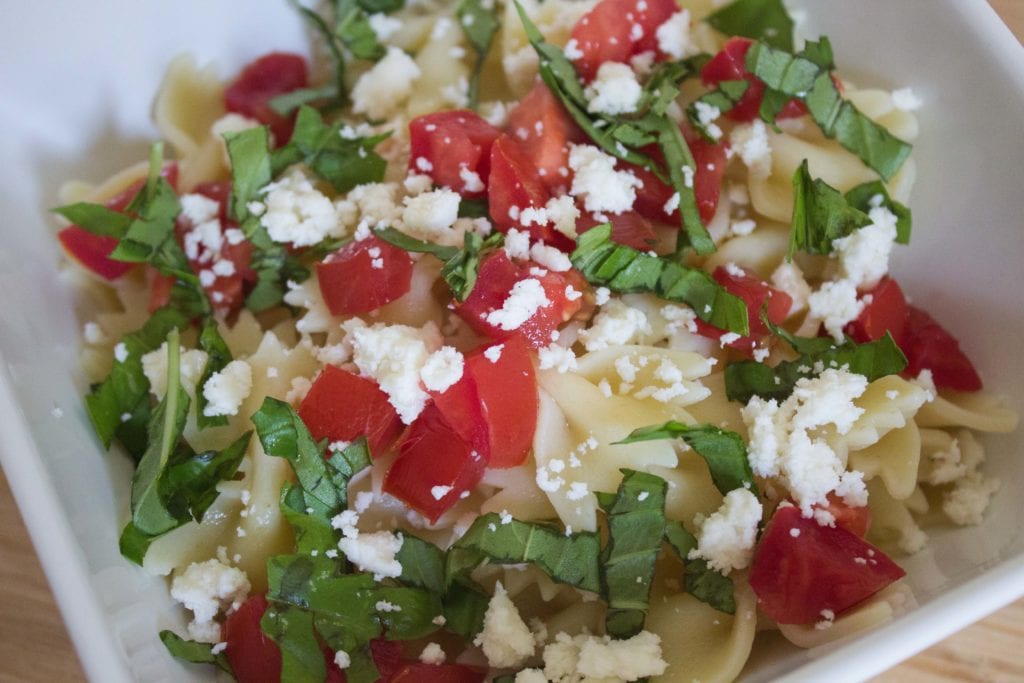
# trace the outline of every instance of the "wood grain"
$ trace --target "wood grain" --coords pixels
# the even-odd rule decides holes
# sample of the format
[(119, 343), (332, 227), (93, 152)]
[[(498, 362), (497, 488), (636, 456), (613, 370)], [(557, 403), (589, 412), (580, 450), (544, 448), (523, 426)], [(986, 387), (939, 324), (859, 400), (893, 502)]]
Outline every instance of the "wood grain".
[[(6, 478), (0, 470), (0, 683), (72, 683), (86, 680), (7, 484)], [(954, 635), (874, 679), (878, 683), (901, 683), (906, 680), (921, 683), (998, 683), (1024, 680), (1024, 599)], [(1024, 35), (1024, 0), (988, 0), (1020, 39)]]

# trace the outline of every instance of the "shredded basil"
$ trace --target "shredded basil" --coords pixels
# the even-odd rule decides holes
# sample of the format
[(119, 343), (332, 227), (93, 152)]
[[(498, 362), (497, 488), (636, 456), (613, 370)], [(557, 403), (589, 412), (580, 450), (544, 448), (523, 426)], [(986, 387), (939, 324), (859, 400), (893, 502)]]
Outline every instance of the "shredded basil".
[(735, 614), (736, 609), (733, 584), (730, 578), (710, 568), (704, 559), (689, 559), (689, 553), (697, 547), (697, 539), (677, 521), (669, 520), (666, 525), (665, 539), (669, 546), (684, 563), (684, 590), (722, 613)]
[(590, 283), (609, 287), (613, 291), (622, 293), (651, 292), (664, 299), (686, 303), (693, 308), (698, 317), (715, 326), (744, 336), (749, 334), (749, 321), (744, 301), (725, 290), (706, 272), (635, 250), (611, 241), (611, 224), (605, 224), (591, 229), (578, 236), (576, 248), (570, 256), (572, 263)]
[(190, 663), (213, 664), (228, 674), (235, 676), (224, 652), (214, 655), (211, 650), (211, 644), (184, 639), (169, 630), (164, 630), (159, 633), (160, 639), (170, 654), (179, 659)]
[(897, 137), (862, 113), (851, 103), (843, 98), (832, 80), (828, 69), (819, 64), (832, 52), (814, 48), (811, 59), (807, 54), (795, 55), (763, 43), (754, 43), (746, 55), (746, 69), (765, 83), (769, 89), (781, 93), (788, 98), (797, 97), (805, 103), (811, 116), (826, 136), (836, 140), (887, 181), (897, 173), (910, 153), (911, 146)]
[(601, 505), (606, 517), (608, 529), (608, 542), (601, 554), (603, 592), (607, 599), (606, 632), (614, 638), (629, 638), (642, 631), (648, 609), (656, 562), (665, 532), (665, 496), (668, 483), (658, 476), (632, 470), (621, 470), (624, 476), (615, 495)]
[(876, 205), (889, 209), (897, 218), (896, 228), (897, 232), (896, 242), (900, 244), (909, 244), (912, 228), (912, 214), (910, 208), (892, 199), (883, 183), (879, 181), (869, 181), (853, 188), (844, 195), (849, 205), (867, 213)]
[(227, 415), (209, 416), (205, 414), (205, 408), (208, 404), (208, 400), (202, 390), (208, 380), (232, 361), (232, 355), (229, 347), (220, 334), (216, 320), (208, 317), (202, 323), (199, 340), (200, 347), (209, 355), (202, 374), (197, 384), (196, 399), (196, 412), (197, 424), (200, 429), (213, 426), (222, 426), (228, 423)]
[(597, 534), (589, 532), (580, 532), (567, 535), (559, 529), (542, 524), (513, 520), (503, 523), (499, 515), (492, 513), (477, 517), (473, 524), (448, 552), (446, 568), (446, 580), (448, 584), (486, 561), (507, 564), (532, 563), (556, 581), (594, 592), (600, 592), (599, 541)]
[(95, 235), (120, 238), (123, 236), (132, 222), (132, 218), (124, 213), (111, 209), (101, 204), (80, 202), (58, 207), (51, 210), (83, 229)]
[(493, 2), (485, 3), (481, 0), (460, 0), (456, 10), (457, 19), (464, 34), (476, 52), (476, 58), (469, 83), (468, 100), (470, 108), (476, 110), (479, 102), (479, 82), (483, 66), (489, 52), (495, 36), (500, 27), (500, 21)]
[(721, 137), (717, 135), (713, 135), (709, 129), (710, 124), (706, 126), (699, 113), (698, 104), (717, 109), (720, 115), (726, 113), (734, 108), (745, 94), (750, 84), (745, 80), (721, 81), (715, 90), (711, 90), (695, 100), (687, 109), (687, 117), (694, 129), (710, 142), (717, 142)]
[(746, 488), (756, 494), (757, 488), (749, 463), (745, 443), (739, 434), (708, 424), (690, 425), (676, 421), (670, 421), (663, 424), (639, 428), (630, 433), (628, 437), (617, 443), (627, 444), (642, 441), (680, 438), (699, 455), (703, 458), (708, 465), (712, 480), (721, 493), (725, 494), (737, 488)]
[(793, 51), (793, 32), (795, 24), (781, 0), (737, 0), (717, 10), (705, 18), (706, 22), (718, 31), (730, 36), (737, 35), (763, 41), (768, 44), (787, 51)]

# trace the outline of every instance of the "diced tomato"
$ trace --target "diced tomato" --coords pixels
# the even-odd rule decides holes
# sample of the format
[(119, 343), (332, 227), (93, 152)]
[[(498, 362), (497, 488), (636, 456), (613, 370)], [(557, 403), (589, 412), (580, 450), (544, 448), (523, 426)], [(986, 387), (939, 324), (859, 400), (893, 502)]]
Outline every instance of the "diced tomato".
[(536, 168), (543, 184), (554, 194), (561, 194), (572, 183), (568, 162), (570, 142), (581, 143), (588, 139), (572, 119), (559, 101), (542, 81), (538, 80), (530, 91), (509, 114), (508, 132), (525, 152)]
[(279, 683), (281, 675), (281, 656), (279, 646), (262, 632), (260, 625), (260, 621), (268, 606), (267, 600), (261, 595), (250, 596), (235, 612), (228, 616), (223, 627), (223, 640), (227, 643), (226, 656), (239, 683)]
[[(494, 143), (491, 149), (491, 162), (488, 186), (489, 214), (496, 228), (504, 233), (511, 228), (524, 229), (520, 221), (521, 213), (527, 208), (539, 209), (545, 206), (551, 195), (526, 150), (507, 134), (503, 134)], [(554, 231), (551, 226), (532, 223), (527, 229), (535, 240), (553, 241)]]
[(883, 277), (877, 285), (860, 298), (865, 299), (870, 295), (870, 302), (866, 304), (859, 316), (845, 328), (845, 332), (860, 344), (881, 339), (887, 331), (891, 333), (897, 344), (902, 348), (906, 345), (905, 333), (907, 325), (908, 307), (905, 297), (898, 283), (890, 277)]
[[(58, 231), (57, 237), (67, 255), (92, 272), (109, 281), (116, 280), (134, 268), (136, 264), (112, 259), (108, 257), (116, 248), (119, 242), (117, 237), (96, 235), (76, 225), (71, 225)], [(145, 179), (139, 179), (105, 202), (105, 207), (123, 213), (145, 183)], [(177, 163), (164, 164), (161, 175), (166, 178), (172, 187), (176, 186), (178, 175)]]
[(680, 9), (674, 0), (602, 0), (573, 27), (570, 38), (575, 41), (575, 47), (579, 55), (572, 59), (581, 79), (585, 82), (593, 81), (601, 64), (608, 62), (619, 62), (628, 63), (631, 57), (647, 51), (658, 51), (656, 32), (658, 27)]
[(416, 662), (406, 664), (385, 681), (388, 683), (482, 683), (486, 677), (485, 672), (460, 664), (428, 664)]
[(489, 439), (489, 466), (495, 468), (516, 467), (524, 462), (532, 445), (537, 420), (538, 400), (534, 368), (526, 341), (519, 335), (513, 335), (502, 342), (481, 347), (465, 357), (465, 370), (475, 383)]
[(823, 619), (823, 610), (829, 610), (837, 615), (859, 603), (904, 576), (905, 572), (881, 551), (841, 526), (821, 526), (812, 518), (804, 518), (796, 506), (785, 506), (777, 509), (762, 536), (755, 551), (749, 576), (750, 584), (757, 596), (759, 607), (776, 622), (787, 624), (808, 624)]
[(840, 497), (831, 492), (828, 496), (828, 504), (817, 506), (831, 513), (835, 519), (835, 524), (847, 530), (861, 538), (865, 538), (870, 527), (871, 515), (870, 508), (866, 506), (855, 507), (847, 504)]
[(328, 364), (315, 380), (299, 408), (299, 414), (315, 440), (352, 441), (361, 436), (366, 436), (371, 453), (376, 456), (388, 450), (402, 431), (402, 424), (395, 410), (389, 402), (387, 396), (374, 381)]
[[(712, 143), (705, 140), (690, 129), (688, 125), (683, 127), (684, 136), (694, 158), (695, 167), (693, 188), (701, 220), (706, 224), (714, 217), (719, 202), (721, 187), (727, 164), (726, 146), (724, 142)], [(676, 191), (645, 168), (629, 165), (629, 169), (643, 182), (643, 187), (638, 189), (634, 209), (644, 217), (673, 225), (679, 225), (681, 219), (677, 208), (669, 213), (664, 208)], [(657, 146), (650, 146), (642, 151), (657, 161), (663, 162), (663, 157)]]
[(486, 187), (474, 188), (467, 184), (468, 173), (474, 173), (483, 184), (489, 180), (491, 146), (501, 132), (470, 109), (437, 112), (417, 117), (409, 123), (410, 145), (409, 171), (416, 173), (425, 174), (431, 177), (435, 184), (452, 188), (464, 197), (474, 199), (486, 196)]
[[(530, 271), (536, 264), (514, 264), (503, 251), (497, 251), (485, 257), (480, 266), (476, 286), (464, 302), (456, 307), (456, 313), (475, 331), (496, 340), (504, 339), (517, 333), (522, 334), (532, 348), (539, 348), (551, 344), (551, 334), (580, 310), (582, 298), (569, 299), (566, 293), (569, 286), (582, 293), (586, 285), (576, 271), (572, 270), (564, 273), (548, 272), (543, 275), (533, 275)], [(506, 330), (486, 320), (491, 312), (502, 308), (516, 283), (529, 278), (534, 278), (540, 282), (549, 303), (542, 306), (515, 330)]]
[(959, 342), (928, 313), (914, 306), (908, 306), (907, 328), (905, 335), (905, 343), (902, 349), (909, 360), (904, 375), (915, 377), (924, 369), (930, 369), (936, 387), (965, 392), (980, 391), (983, 387), (983, 383), (972, 363), (960, 347)]
[[(785, 320), (792, 304), (792, 298), (784, 292), (774, 288), (758, 278), (745, 272), (740, 273), (730, 272), (735, 269), (720, 266), (713, 272), (713, 278), (727, 291), (741, 298), (747, 306), (750, 334), (729, 343), (729, 347), (751, 354), (770, 333), (760, 316), (762, 307), (766, 307), (768, 319), (774, 324), (779, 325)], [(726, 331), (700, 320), (696, 320), (699, 335), (718, 340)]]
[(303, 56), (291, 53), (273, 52), (262, 56), (247, 65), (235, 80), (224, 91), (224, 102), (227, 110), (249, 117), (269, 126), (277, 146), (285, 145), (291, 137), (296, 114), (284, 116), (274, 111), (269, 104), (274, 97), (307, 87), (308, 81), (308, 70), (306, 60)]
[[(635, 211), (628, 211), (618, 214), (613, 214), (606, 216), (612, 227), (611, 240), (619, 244), (645, 252), (651, 249), (657, 243), (658, 238), (649, 220)], [(605, 222), (596, 220), (591, 214), (582, 213), (576, 225), (577, 232), (581, 234)]]
[(412, 277), (413, 263), (409, 253), (376, 237), (372, 236), (362, 240), (354, 240), (316, 265), (317, 275), (321, 292), (330, 311), (335, 315), (349, 315), (369, 312), (399, 298), (409, 291)]
[(387, 681), (403, 667), (404, 663), (403, 659), (404, 649), (401, 642), (378, 638), (370, 642), (371, 655), (380, 675), (380, 681)]
[[(740, 122), (748, 122), (757, 118), (766, 87), (764, 82), (749, 73), (745, 65), (746, 55), (753, 42), (750, 38), (733, 37), (726, 42), (723, 47), (702, 69), (701, 76), (705, 86), (712, 87), (723, 81), (746, 79), (750, 85), (738, 103), (726, 115), (729, 119)], [(790, 99), (778, 114), (777, 119), (794, 118), (806, 114), (807, 110), (803, 103), (796, 99)]]
[(480, 454), (485, 461), (490, 461), (490, 442), (489, 429), (475, 379), (472, 375), (464, 370), (463, 375), (458, 381), (443, 392), (438, 393), (432, 392), (434, 405), (463, 441)]
[(472, 489), (480, 482), (487, 464), (485, 456), (462, 436), (467, 431), (453, 424), (435, 401), (430, 401), (410, 427), (400, 446), (400, 454), (386, 473), (383, 489), (434, 521), (458, 501), (462, 493)]

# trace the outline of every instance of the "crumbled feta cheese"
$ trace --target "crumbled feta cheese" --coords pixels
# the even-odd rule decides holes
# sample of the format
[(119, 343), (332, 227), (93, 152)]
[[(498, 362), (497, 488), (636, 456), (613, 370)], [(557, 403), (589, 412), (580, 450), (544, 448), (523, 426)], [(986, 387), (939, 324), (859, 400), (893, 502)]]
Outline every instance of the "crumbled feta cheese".
[(351, 659), (347, 652), (340, 650), (335, 653), (334, 660), (335, 665), (340, 669), (345, 670), (351, 665)]
[(540, 281), (534, 278), (528, 278), (516, 282), (500, 308), (487, 314), (486, 319), (487, 323), (508, 331), (517, 329), (540, 309), (551, 305), (551, 301), (547, 298), (544, 288)]
[(888, 271), (888, 262), (893, 245), (897, 235), (897, 217), (885, 207), (878, 206), (869, 210), (870, 224), (852, 232), (848, 236), (834, 240), (832, 245), (839, 258), (842, 276), (851, 281), (856, 289), (871, 289)]
[(694, 104), (695, 109), (699, 123), (703, 126), (709, 135), (715, 140), (719, 140), (723, 135), (722, 129), (718, 125), (714, 123), (721, 115), (721, 110), (714, 106), (698, 100)]
[(220, 626), (215, 620), (218, 614), (227, 613), (239, 608), (246, 598), (251, 587), (248, 577), (242, 570), (229, 566), (217, 559), (211, 559), (204, 562), (191, 564), (172, 581), (171, 597), (193, 612), (193, 620), (188, 625), (189, 636), (200, 642), (215, 643), (221, 641)]
[[(159, 399), (166, 395), (167, 385), (167, 345), (165, 341), (159, 348), (144, 355), (141, 359), (143, 372), (150, 384), (150, 392)], [(197, 349), (188, 349), (182, 351), (179, 358), (179, 373), (182, 386), (190, 396), (194, 396), (196, 384), (202, 375), (208, 359), (207, 353)]]
[(609, 637), (586, 634), (571, 636), (563, 632), (556, 634), (554, 642), (547, 645), (544, 650), (544, 674), (550, 681), (635, 681), (643, 678), (662, 675), (668, 667), (662, 656), (659, 636), (646, 630), (628, 639), (614, 640)]
[(443, 664), (446, 660), (446, 654), (439, 644), (432, 642), (426, 645), (418, 658), (423, 664), (438, 665)]
[(379, 12), (368, 15), (367, 20), (371, 28), (376, 35), (379, 41), (385, 41), (401, 28), (402, 24), (401, 20), (383, 13)]
[(537, 669), (524, 669), (516, 674), (514, 681), (514, 683), (550, 683), (542, 670)]
[(533, 636), (500, 581), (496, 584), (494, 594), (490, 600), (484, 618), (483, 628), (473, 642), (482, 649), (490, 666), (501, 668), (510, 668), (518, 666), (534, 654), (535, 646)]
[(507, 255), (510, 259), (528, 259), (530, 256), (530, 234), (526, 231), (520, 231), (515, 228), (511, 228), (506, 234), (504, 244), (504, 248)]
[(363, 571), (373, 573), (375, 581), (379, 581), (385, 578), (394, 578), (400, 576), (402, 572), (402, 565), (394, 558), (403, 545), (403, 538), (401, 533), (394, 534), (388, 531), (378, 531), (371, 533), (359, 533), (354, 537), (345, 536), (338, 543), (338, 547), (348, 560), (359, 567)]
[(410, 424), (423, 409), (429, 396), (421, 386), (421, 371), (432, 353), (441, 347), (441, 333), (431, 324), (419, 329), (401, 325), (387, 325), (378, 323), (372, 326), (353, 325), (348, 336), (352, 346), (354, 362), (362, 375), (375, 379), (405, 424)]
[(535, 262), (553, 272), (566, 272), (572, 268), (571, 262), (568, 256), (561, 251), (553, 247), (537, 242), (530, 247), (530, 258)]
[(328, 237), (341, 237), (344, 233), (333, 202), (326, 196), (318, 191), (302, 170), (296, 167), (287, 172), (283, 177), (261, 189), (265, 211), (259, 218), (272, 240), (279, 243), (290, 243), (297, 247), (313, 246)]
[(117, 362), (122, 363), (126, 361), (128, 357), (129, 353), (126, 346), (125, 342), (120, 342), (114, 346), (114, 357)]
[(570, 195), (560, 195), (549, 200), (545, 206), (547, 217), (552, 224), (555, 230), (572, 239), (577, 238), (576, 223), (581, 214)]
[(837, 343), (841, 343), (845, 338), (843, 328), (859, 316), (865, 305), (863, 301), (858, 299), (856, 287), (850, 280), (843, 279), (824, 282), (819, 289), (811, 294), (808, 298), (808, 303), (811, 315), (822, 321), (826, 329)]
[(588, 102), (588, 111), (592, 113), (602, 113), (615, 115), (635, 112), (642, 92), (642, 88), (633, 69), (627, 64), (617, 62), (607, 61), (601, 64), (594, 79), (584, 92)]
[(469, 193), (479, 193), (484, 191), (485, 186), (478, 173), (469, 169), (465, 164), (460, 164), (459, 176), (463, 183), (462, 191)]
[(976, 525), (982, 523), (984, 513), (988, 506), (992, 496), (1002, 487), (999, 479), (985, 477), (979, 473), (973, 472), (958, 480), (952, 489), (944, 494), (942, 505), (943, 512), (956, 524), (965, 525)]
[(203, 396), (208, 402), (202, 411), (205, 416), (236, 415), (243, 401), (248, 397), (252, 387), (252, 371), (250, 365), (242, 360), (233, 360), (218, 372), (213, 373), (203, 387)]
[(351, 93), (354, 113), (363, 113), (372, 119), (386, 119), (411, 95), (415, 81), (421, 76), (421, 70), (413, 59), (400, 48), (389, 46), (385, 55), (370, 69), (359, 77)]
[(404, 198), (405, 209), (402, 214), (402, 220), (407, 231), (417, 236), (436, 241), (448, 234), (458, 217), (458, 211), (461, 198), (459, 194), (449, 189), (439, 189)]
[(720, 508), (705, 519), (695, 521), (698, 527), (696, 534), (698, 546), (689, 553), (689, 559), (704, 558), (710, 567), (727, 575), (734, 569), (743, 569), (750, 565), (758, 529), (762, 516), (762, 506), (756, 495), (746, 489), (738, 488), (731, 491), (726, 495)]
[(752, 175), (763, 178), (771, 175), (772, 152), (765, 123), (756, 119), (753, 123), (740, 125), (734, 128), (730, 135), (730, 149), (739, 154), (743, 161), (748, 167)]
[(575, 354), (571, 348), (561, 346), (556, 343), (553, 343), (545, 347), (538, 348), (539, 365), (540, 369), (554, 369), (561, 373), (577, 370), (577, 359)]
[(690, 31), (690, 16), (688, 10), (684, 9), (673, 14), (658, 27), (655, 33), (658, 43), (658, 47), (661, 52), (677, 60), (681, 59), (697, 51), (691, 40)]
[(464, 365), (464, 357), (459, 351), (450, 346), (445, 346), (428, 357), (419, 373), (424, 385), (428, 390), (439, 393), (443, 392), (460, 380), (463, 375)]
[(580, 332), (580, 338), (587, 350), (592, 351), (614, 346), (635, 343), (641, 335), (652, 335), (652, 329), (644, 312), (640, 309), (629, 306), (620, 299), (614, 299), (603, 305), (593, 320), (590, 327)]
[(807, 302), (811, 292), (811, 288), (804, 277), (802, 272), (796, 264), (784, 262), (778, 266), (771, 276), (771, 282), (774, 287), (790, 296), (792, 302), (787, 317), (804, 310), (807, 306)]
[(570, 192), (572, 196), (584, 198), (584, 208), (590, 212), (607, 212), (618, 214), (631, 209), (636, 199), (636, 189), (644, 186), (632, 172), (615, 170), (616, 159), (594, 146), (572, 144), (569, 158), (569, 166), (575, 172)]
[(504, 344), (497, 344), (487, 348), (483, 354), (487, 360), (493, 363), (497, 363), (501, 356), (501, 354), (504, 348)]

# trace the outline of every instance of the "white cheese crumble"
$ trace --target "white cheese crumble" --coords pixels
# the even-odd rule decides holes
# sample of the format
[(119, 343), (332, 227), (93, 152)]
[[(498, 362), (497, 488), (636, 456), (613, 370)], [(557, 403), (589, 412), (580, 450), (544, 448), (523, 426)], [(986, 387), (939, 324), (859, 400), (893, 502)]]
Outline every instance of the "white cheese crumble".
[(551, 198), (546, 204), (545, 209), (548, 218), (555, 230), (572, 239), (577, 238), (576, 222), (581, 215), (570, 194)]
[(865, 305), (863, 301), (858, 298), (856, 287), (851, 280), (842, 279), (823, 283), (820, 288), (808, 296), (808, 304), (811, 315), (823, 322), (825, 328), (837, 343), (841, 343), (845, 337), (843, 329), (847, 324), (859, 316)]
[(412, 58), (402, 50), (393, 46), (389, 46), (385, 56), (359, 78), (351, 92), (354, 113), (365, 113), (370, 119), (386, 119), (411, 95), (415, 81), (421, 76), (421, 70)]
[(505, 344), (498, 344), (488, 347), (483, 353), (484, 357), (491, 363), (497, 363), (500, 358)]
[(756, 119), (753, 123), (736, 126), (730, 134), (730, 148), (732, 152), (738, 154), (750, 170), (752, 175), (763, 178), (771, 175), (772, 152), (765, 123)]
[(446, 660), (446, 655), (444, 651), (438, 643), (431, 642), (426, 645), (419, 656), (421, 662), (426, 664), (437, 665), (443, 664)]
[(689, 559), (704, 558), (710, 567), (726, 575), (735, 569), (743, 569), (750, 565), (757, 534), (758, 526), (762, 518), (762, 506), (756, 495), (746, 489), (738, 488), (727, 493), (719, 509), (706, 518), (696, 520), (698, 546), (689, 553)]
[(504, 244), (504, 249), (507, 255), (511, 259), (528, 259), (530, 256), (530, 234), (526, 231), (521, 231), (515, 228), (511, 228), (506, 234)]
[(394, 558), (403, 545), (403, 537), (401, 533), (392, 533), (388, 531), (379, 531), (371, 533), (361, 533), (356, 529), (352, 535), (346, 534), (338, 543), (338, 549), (354, 564), (364, 571), (373, 573), (375, 581), (401, 576), (403, 566)]
[(575, 354), (572, 349), (560, 345), (555, 342), (545, 347), (541, 347), (538, 351), (539, 365), (540, 369), (554, 369), (561, 373), (577, 370), (577, 359)]
[(500, 581), (496, 584), (494, 593), (490, 600), (484, 618), (483, 628), (473, 642), (482, 649), (490, 666), (500, 668), (510, 668), (518, 666), (534, 654), (535, 646), (533, 634), (522, 618)]
[(633, 681), (652, 676), (659, 676), (667, 670), (668, 664), (663, 660), (659, 636), (646, 630), (628, 639), (614, 640), (609, 637), (586, 634), (571, 636), (563, 632), (557, 634), (553, 643), (549, 643), (544, 650), (544, 674), (551, 682), (570, 683), (583, 680), (616, 681)]
[(655, 33), (658, 43), (659, 50), (677, 60), (693, 54), (696, 50), (690, 35), (690, 15), (688, 10), (684, 9), (673, 14), (656, 29)]
[(379, 12), (368, 15), (367, 19), (370, 26), (380, 41), (385, 41), (400, 29), (402, 25), (401, 20), (383, 13)]
[(519, 281), (514, 284), (502, 307), (487, 314), (486, 319), (487, 323), (508, 331), (517, 329), (540, 309), (551, 305), (541, 282), (534, 278), (528, 278)]
[(297, 247), (313, 246), (328, 237), (341, 237), (344, 233), (333, 202), (315, 188), (312, 182), (301, 169), (296, 167), (290, 170), (278, 180), (269, 184), (260, 190), (263, 197), (261, 206), (265, 209), (259, 219), (273, 241), (280, 243), (290, 243)]
[(193, 612), (193, 620), (188, 625), (189, 636), (200, 642), (216, 643), (221, 640), (221, 627), (215, 620), (218, 614), (234, 611), (245, 601), (251, 586), (247, 576), (242, 570), (229, 566), (217, 559), (211, 559), (204, 562), (190, 564), (183, 573), (175, 577), (171, 586), (171, 597)]
[(584, 198), (584, 208), (590, 212), (606, 212), (618, 214), (631, 209), (636, 199), (636, 189), (642, 187), (643, 183), (632, 172), (615, 170), (616, 159), (594, 146), (572, 144), (569, 157), (569, 166), (575, 172), (570, 191), (570, 195)]
[(461, 243), (461, 237), (452, 234), (452, 227), (458, 218), (458, 211), (461, 198), (459, 194), (449, 189), (438, 189), (402, 199), (405, 207), (402, 213), (402, 221), (407, 232), (421, 238), (443, 244), (449, 244), (455, 236)]
[(602, 113), (615, 115), (635, 112), (642, 92), (642, 88), (633, 69), (627, 64), (609, 61), (601, 64), (595, 78), (585, 91), (585, 96), (588, 101), (588, 111), (592, 113)]
[(957, 481), (952, 489), (944, 494), (942, 505), (943, 512), (954, 522), (961, 525), (976, 525), (982, 523), (984, 513), (988, 506), (992, 496), (1002, 487), (999, 479), (985, 477), (979, 473), (973, 472)]
[[(141, 360), (143, 372), (150, 384), (150, 392), (159, 399), (163, 398), (167, 389), (167, 343), (163, 342), (159, 348), (143, 355)], [(196, 384), (202, 375), (208, 359), (207, 353), (197, 349), (188, 349), (181, 352), (179, 358), (179, 375), (182, 386), (190, 396), (194, 396)]]
[(613, 346), (619, 346), (634, 343), (643, 335), (650, 335), (652, 330), (646, 315), (642, 310), (629, 306), (620, 299), (612, 299), (603, 305), (593, 320), (590, 327), (581, 331), (579, 336), (587, 351), (593, 351)]
[(448, 389), (462, 378), (464, 369), (464, 357), (459, 351), (450, 346), (445, 346), (429, 356), (420, 372), (421, 381), (428, 390), (440, 393)]
[(252, 389), (252, 371), (250, 365), (242, 360), (233, 360), (221, 370), (212, 374), (203, 387), (203, 396), (208, 402), (202, 412), (206, 416), (236, 415), (241, 404), (249, 395)]
[(565, 272), (571, 269), (572, 265), (570, 259), (566, 254), (554, 247), (549, 246), (541, 242), (537, 242), (532, 245), (530, 249), (530, 257), (533, 261), (547, 269), (554, 272)]

